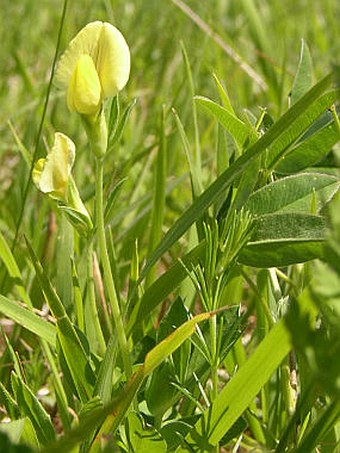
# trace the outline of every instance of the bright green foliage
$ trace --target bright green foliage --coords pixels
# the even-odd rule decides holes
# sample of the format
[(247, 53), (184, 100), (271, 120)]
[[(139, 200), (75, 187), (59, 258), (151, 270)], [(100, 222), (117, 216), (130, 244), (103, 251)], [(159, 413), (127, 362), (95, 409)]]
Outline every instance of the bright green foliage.
[(0, 183), (0, 450), (8, 452), (215, 452), (222, 451), (336, 452), (340, 441), (340, 322), (339, 75), (335, 56), (339, 54), (338, 26), (339, 4), (333, 0), (306, 3), (299, 0), (261, 2), (256, 0), (196, 2), (185, 0), (148, 0), (84, 2), (50, 2), (3, 0), (0, 32), (5, 57), (0, 85), (1, 112)]

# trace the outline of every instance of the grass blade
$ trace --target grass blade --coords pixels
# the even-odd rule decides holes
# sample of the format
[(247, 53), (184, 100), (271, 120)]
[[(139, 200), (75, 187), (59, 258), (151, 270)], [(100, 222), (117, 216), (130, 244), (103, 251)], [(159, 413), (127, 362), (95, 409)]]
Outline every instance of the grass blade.
[(141, 272), (140, 281), (146, 276), (150, 269), (157, 261), (187, 230), (191, 225), (199, 219), (210, 205), (215, 202), (218, 198), (243, 171), (269, 146), (283, 135), (285, 136), (287, 129), (296, 123), (309, 107), (312, 106), (332, 82), (332, 74), (329, 74), (316, 85), (302, 98), (292, 107), (256, 142), (232, 165), (226, 170), (209, 186), (207, 190), (200, 195), (180, 218), (175, 223), (169, 230), (149, 258)]
[(94, 376), (89, 363), (89, 359), (79, 338), (58, 296), (54, 290), (48, 278), (28, 241), (26, 240), (27, 247), (40, 285), (45, 295), (47, 303), (56, 319), (57, 325), (57, 335), (75, 386), (77, 390), (79, 398), (85, 403), (92, 395), (92, 384), (94, 381)]
[(30, 310), (24, 307), (2, 295), (0, 295), (0, 312), (5, 316), (11, 319), (20, 325), (33, 333), (42, 339), (48, 342), (51, 346), (55, 347), (56, 343), (56, 331), (55, 326), (51, 323), (44, 320)]
[(189, 443), (194, 440), (195, 444), (199, 443), (201, 451), (210, 451), (209, 448), (216, 445), (223, 436), (233, 425), (254, 399), (258, 393), (289, 352), (291, 347), (290, 335), (283, 318), (273, 328), (270, 332), (260, 344), (254, 353), (240, 369), (237, 373), (216, 398), (212, 405), (195, 426), (197, 432), (192, 434), (187, 439)]

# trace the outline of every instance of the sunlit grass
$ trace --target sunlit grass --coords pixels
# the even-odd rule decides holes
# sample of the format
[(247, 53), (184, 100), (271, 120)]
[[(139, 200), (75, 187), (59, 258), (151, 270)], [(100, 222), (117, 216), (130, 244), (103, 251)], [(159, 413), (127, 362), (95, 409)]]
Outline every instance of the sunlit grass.
[[(113, 451), (232, 451), (335, 451), (339, 442), (339, 309), (338, 176), (339, 156), (338, 79), (327, 75), (336, 67), (340, 48), (338, 29), (340, 5), (336, 0), (255, 2), (251, 0), (198, 2), (178, 0), (86, 1), (68, 2), (64, 21), (61, 1), (3, 1), (0, 17), (1, 56), (0, 101), (0, 281), (1, 342), (0, 375), (0, 449), (23, 443), (38, 451), (66, 451), (72, 444), (82, 452)], [(93, 137), (78, 114), (69, 112), (65, 95), (50, 81), (59, 33), (58, 59), (72, 38), (85, 25), (96, 20), (111, 22), (123, 32), (131, 51), (131, 79), (117, 97), (104, 102), (109, 138), (105, 158), (93, 152)], [(71, 174), (90, 217), (86, 229), (70, 218), (69, 206), (49, 198), (32, 184), (30, 173), (37, 158), (44, 158), (53, 145), (55, 132), (64, 132), (76, 145), (76, 160)]]

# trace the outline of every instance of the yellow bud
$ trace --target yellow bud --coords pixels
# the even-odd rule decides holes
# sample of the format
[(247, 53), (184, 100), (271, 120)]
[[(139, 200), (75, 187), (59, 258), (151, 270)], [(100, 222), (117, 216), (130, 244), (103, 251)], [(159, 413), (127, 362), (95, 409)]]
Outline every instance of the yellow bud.
[(71, 76), (68, 87), (67, 96), (67, 103), (70, 111), (76, 111), (79, 113), (87, 115), (93, 115), (99, 111), (101, 102), (101, 87), (99, 78), (92, 58), (88, 55), (85, 54), (80, 56)]

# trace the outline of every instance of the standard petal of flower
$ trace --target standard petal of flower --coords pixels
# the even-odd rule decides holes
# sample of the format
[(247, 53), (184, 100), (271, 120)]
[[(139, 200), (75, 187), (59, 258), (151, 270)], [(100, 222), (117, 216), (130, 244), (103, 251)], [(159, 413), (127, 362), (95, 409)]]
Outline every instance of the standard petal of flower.
[[(56, 133), (54, 145), (47, 155), (46, 159), (40, 159), (35, 166), (37, 166), (35, 175), (33, 174), (34, 181), (39, 183), (37, 184), (39, 188), (43, 193), (48, 193), (57, 198), (66, 199), (68, 182), (72, 167), (74, 163), (75, 155), (75, 146), (71, 139), (61, 133)], [(38, 173), (42, 165), (43, 165), (40, 175), (40, 178), (37, 182)]]
[(41, 158), (37, 160), (34, 166), (32, 173), (32, 179), (35, 185), (40, 189), (40, 184), (41, 174), (43, 170), (46, 158)]
[(98, 40), (103, 24), (101, 21), (95, 21), (85, 26), (75, 37), (70, 43), (68, 47), (61, 57), (58, 64), (54, 80), (54, 84), (59, 88), (63, 89), (67, 89), (71, 76), (78, 61), (81, 55), (85, 54), (90, 55), (94, 60), (96, 57)]
[(101, 101), (101, 84), (92, 58), (88, 55), (82, 55), (79, 59), (70, 80), (67, 93), (67, 103), (70, 111), (76, 111), (82, 114), (91, 115), (97, 113), (99, 109)]
[(101, 30), (98, 42), (97, 55), (95, 62), (102, 88), (103, 97), (110, 97), (116, 95), (126, 84), (129, 78), (130, 70), (130, 55), (129, 48), (123, 36), (120, 31), (109, 23), (104, 23)]

